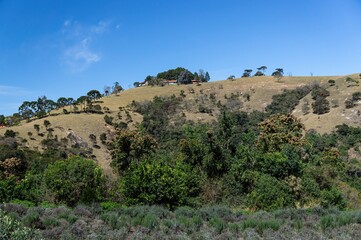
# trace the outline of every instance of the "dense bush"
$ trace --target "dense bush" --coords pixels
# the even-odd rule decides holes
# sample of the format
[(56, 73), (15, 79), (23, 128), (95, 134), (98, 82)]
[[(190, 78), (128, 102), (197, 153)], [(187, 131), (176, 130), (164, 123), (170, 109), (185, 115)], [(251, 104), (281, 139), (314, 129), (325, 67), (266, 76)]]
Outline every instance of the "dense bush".
[(70, 205), (74, 205), (79, 202), (83, 202), (88, 203), (96, 201), (101, 198), (102, 187), (103, 181), (102, 170), (98, 167), (94, 161), (81, 158), (82, 157), (72, 157), (64, 161), (58, 161), (48, 166), (44, 173), (44, 181), (54, 198), (54, 203), (65, 203)]
[(272, 103), (266, 107), (266, 111), (272, 114), (280, 113), (281, 114), (290, 114), (294, 108), (298, 105), (300, 100), (310, 93), (312, 89), (310, 86), (304, 86), (302, 87), (297, 88), (294, 90), (285, 90), (283, 93), (272, 96)]
[(262, 175), (256, 179), (254, 189), (250, 195), (249, 203), (251, 208), (255, 210), (262, 210), (260, 209), (268, 210), (272, 210), (281, 208), (292, 207), (294, 204), (294, 200), (287, 186), (283, 183), (274, 178), (267, 175)]
[(160, 204), (172, 208), (182, 205), (187, 204), (190, 197), (193, 197), (197, 195), (199, 186), (199, 179), (195, 172), (191, 170), (191, 168), (178, 162), (174, 167), (161, 161), (150, 160), (152, 161), (144, 161), (138, 164), (132, 164), (131, 168), (125, 173), (120, 182), (120, 189), (123, 194), (128, 204)]

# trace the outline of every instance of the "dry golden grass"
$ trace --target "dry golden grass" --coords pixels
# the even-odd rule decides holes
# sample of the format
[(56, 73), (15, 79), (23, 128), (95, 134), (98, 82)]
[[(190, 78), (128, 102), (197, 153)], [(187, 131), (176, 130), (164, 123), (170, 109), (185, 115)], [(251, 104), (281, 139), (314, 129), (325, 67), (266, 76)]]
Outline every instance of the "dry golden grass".
[[(294, 115), (300, 118), (305, 125), (307, 129), (313, 128), (321, 133), (332, 131), (336, 125), (344, 123), (355, 125), (360, 125), (360, 117), (356, 115), (357, 110), (361, 110), (361, 104), (352, 109), (345, 109), (344, 102), (346, 98), (350, 98), (353, 92), (361, 91), (360, 86), (356, 87), (348, 87), (345, 81), (346, 77), (325, 76), (319, 77), (284, 77), (279, 81), (272, 77), (268, 76), (264, 77), (240, 78), (232, 81), (228, 80), (206, 83), (199, 86), (193, 85), (178, 85), (159, 87), (152, 87), (148, 86), (130, 89), (116, 95), (112, 95), (99, 99), (104, 102), (100, 104), (103, 107), (108, 107), (112, 113), (107, 114), (116, 118), (119, 111), (119, 107), (126, 107), (133, 101), (140, 101), (151, 100), (156, 96), (168, 96), (173, 94), (179, 96), (182, 89), (186, 95), (186, 99), (191, 100), (199, 97), (201, 91), (208, 95), (212, 93), (216, 95), (217, 100), (225, 101), (224, 95), (230, 96), (233, 93), (250, 94), (250, 102), (244, 102), (243, 110), (247, 111), (258, 110), (264, 110), (267, 105), (271, 102), (272, 96), (281, 92), (285, 89), (293, 89), (300, 86), (310, 84), (317, 82), (322, 85), (327, 85), (327, 81), (331, 79), (336, 80), (336, 86), (328, 88), (331, 94), (329, 100), (334, 99), (339, 102), (339, 107), (331, 109), (329, 113), (322, 115), (309, 114), (305, 115), (301, 111), (303, 102), (302, 99), (294, 111)], [(91, 146), (91, 142), (89, 138), (90, 134), (95, 134), (102, 149), (94, 149), (94, 155), (96, 156), (100, 166), (109, 174), (112, 172), (109, 166), (110, 156), (105, 146), (101, 145), (99, 139), (100, 134), (106, 132), (111, 127), (106, 125), (104, 119), (104, 115), (83, 113), (81, 114), (72, 114), (53, 116), (47, 117), (55, 131), (52, 135), (58, 135), (58, 139), (66, 137), (70, 129), (85, 141)], [(23, 122), (20, 126), (11, 127), (12, 130), (19, 132), (19, 136), (28, 140), (27, 145), (33, 148), (39, 148), (42, 138), (38, 137), (34, 128), (34, 124), (38, 124), (42, 126), (41, 132), (46, 132), (43, 125), (44, 119), (33, 121), (29, 123)], [(216, 116), (194, 112), (185, 112), (187, 119), (198, 121), (212, 121)], [(134, 124), (142, 122), (142, 116), (136, 113), (130, 112)], [(29, 140), (28, 132), (32, 132), (36, 140)], [(6, 129), (0, 129), (0, 134), (3, 135)], [(358, 75), (352, 75), (353, 79), (359, 79)], [(310, 99), (310, 95), (305, 98)]]
[[(332, 101), (337, 101), (339, 106), (337, 107), (331, 108), (329, 113), (318, 115), (310, 113), (305, 115), (302, 113), (302, 109), (303, 101), (301, 100), (299, 105), (295, 109), (292, 114), (301, 119), (307, 129), (314, 129), (320, 133), (326, 133), (330, 132), (335, 129), (335, 126), (339, 125), (344, 123), (353, 126), (361, 126), (361, 117), (358, 113), (358, 111), (361, 112), (361, 103), (350, 109), (346, 109), (345, 104), (345, 100), (351, 98), (353, 92), (361, 92), (361, 86), (348, 87), (346, 80), (347, 76), (338, 78), (337, 78), (338, 79), (333, 78), (336, 82), (335, 86), (328, 87), (327, 89), (330, 93), (330, 96), (327, 98), (330, 102), (331, 107), (332, 105)], [(311, 106), (312, 100), (310, 94), (304, 98), (307, 99)], [(358, 74), (350, 75), (353, 79), (357, 79), (360, 80)], [(328, 85), (326, 82), (325, 84), (327, 87)]]

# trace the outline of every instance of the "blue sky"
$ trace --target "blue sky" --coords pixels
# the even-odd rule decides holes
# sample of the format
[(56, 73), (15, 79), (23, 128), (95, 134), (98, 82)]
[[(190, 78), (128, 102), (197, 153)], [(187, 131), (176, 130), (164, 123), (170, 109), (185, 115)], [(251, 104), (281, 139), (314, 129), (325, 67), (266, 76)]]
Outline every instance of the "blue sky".
[(24, 100), (34, 100), (39, 96), (45, 95), (54, 100), (62, 96), (76, 98), (92, 89), (101, 90), (117, 81), (125, 88), (131, 87), (134, 81), (141, 81), (148, 75), (154, 75), (161, 71), (181, 66), (193, 71), (203, 69), (209, 72), (212, 80), (224, 79), (231, 75), (240, 76), (245, 68), (254, 69), (262, 65), (268, 66), (268, 75), (274, 68), (283, 67), (286, 74), (299, 75), (339, 75), (361, 72), (361, 0), (163, 0), (77, 0), (0, 0), (0, 114), (13, 114)]

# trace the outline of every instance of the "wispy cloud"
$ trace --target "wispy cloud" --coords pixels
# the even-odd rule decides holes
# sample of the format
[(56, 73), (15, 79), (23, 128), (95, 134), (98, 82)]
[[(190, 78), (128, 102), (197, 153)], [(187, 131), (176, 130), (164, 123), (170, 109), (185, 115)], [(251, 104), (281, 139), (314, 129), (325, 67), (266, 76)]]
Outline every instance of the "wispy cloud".
[(20, 96), (24, 95), (31, 94), (31, 92), (21, 88), (12, 86), (8, 86), (0, 85), (0, 96)]
[(85, 70), (95, 63), (101, 61), (101, 53), (95, 50), (94, 42), (109, 29), (109, 22), (101, 21), (94, 25), (87, 26), (83, 25), (76, 21), (70, 20), (66, 20), (63, 24), (62, 30), (62, 34), (65, 40), (65, 45), (63, 53), (63, 62), (69, 71), (74, 72), (81, 72)]

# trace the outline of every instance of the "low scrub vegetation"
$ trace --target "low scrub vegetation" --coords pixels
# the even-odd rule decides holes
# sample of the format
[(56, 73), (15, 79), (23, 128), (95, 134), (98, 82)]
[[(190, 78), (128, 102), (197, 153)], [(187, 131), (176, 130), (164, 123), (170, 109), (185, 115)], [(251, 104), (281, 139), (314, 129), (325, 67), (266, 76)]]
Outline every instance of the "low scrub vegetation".
[(96, 204), (91, 206), (79, 205), (73, 208), (69, 208), (61, 206), (53, 207), (42, 205), (35, 207), (28, 207), (21, 204), (0, 204), (0, 233), (3, 239), (241, 239), (287, 239), (291, 238), (306, 239), (322, 238), (327, 239), (354, 239), (360, 235), (361, 211), (349, 211), (345, 212), (334, 209), (317, 208), (313, 209), (285, 209), (272, 212), (262, 212), (252, 213), (244, 211), (234, 211), (225, 206), (217, 205), (200, 208), (179, 207), (173, 211), (159, 206), (147, 206), (121, 207), (114, 203), (115, 207), (109, 208), (109, 204)]

